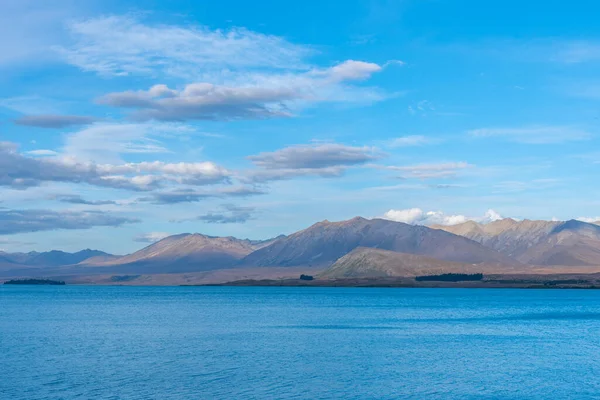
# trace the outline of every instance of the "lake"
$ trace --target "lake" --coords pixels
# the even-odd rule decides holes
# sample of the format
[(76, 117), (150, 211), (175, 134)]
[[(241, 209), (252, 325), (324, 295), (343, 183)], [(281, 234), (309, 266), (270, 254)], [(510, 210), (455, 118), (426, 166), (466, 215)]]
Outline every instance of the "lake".
[(391, 399), (395, 398), (436, 399), (574, 399), (597, 398), (600, 392), (600, 290), (418, 289), (197, 287), (7, 286), (0, 286), (0, 399)]

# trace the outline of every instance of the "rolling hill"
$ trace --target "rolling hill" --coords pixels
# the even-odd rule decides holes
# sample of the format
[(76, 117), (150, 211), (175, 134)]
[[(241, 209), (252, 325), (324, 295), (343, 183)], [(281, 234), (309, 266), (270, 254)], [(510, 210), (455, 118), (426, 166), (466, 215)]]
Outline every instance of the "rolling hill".
[(511, 267), (501, 267), (497, 265), (473, 264), (444, 261), (420, 255), (401, 253), (385, 250), (359, 247), (338, 260), (329, 268), (320, 274), (318, 278), (331, 279), (359, 278), (402, 277), (411, 277), (421, 275), (426, 275), (446, 273), (475, 273), (486, 272), (490, 269), (512, 271)]

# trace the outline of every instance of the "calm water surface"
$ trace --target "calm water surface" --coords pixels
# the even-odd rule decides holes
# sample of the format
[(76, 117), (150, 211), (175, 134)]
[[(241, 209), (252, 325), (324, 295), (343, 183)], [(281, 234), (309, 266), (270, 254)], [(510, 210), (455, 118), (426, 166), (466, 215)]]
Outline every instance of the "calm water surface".
[(480, 399), (580, 399), (600, 397), (600, 291), (552, 290), (286, 288), (156, 287), (4, 286), (0, 288), (0, 399), (386, 399), (399, 398)]

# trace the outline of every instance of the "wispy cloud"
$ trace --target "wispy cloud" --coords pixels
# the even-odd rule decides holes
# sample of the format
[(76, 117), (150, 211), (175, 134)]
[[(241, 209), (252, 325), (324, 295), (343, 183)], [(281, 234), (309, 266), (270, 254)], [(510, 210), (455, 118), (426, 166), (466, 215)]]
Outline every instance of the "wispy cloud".
[(73, 40), (71, 44), (57, 49), (68, 62), (86, 71), (96, 72), (101, 75), (130, 75), (134, 74), (155, 75), (159, 74), (189, 77), (200, 75), (199, 71), (208, 71), (234, 69), (297, 69), (305, 67), (304, 59), (315, 51), (307, 46), (293, 44), (281, 37), (261, 34), (242, 28), (234, 28), (227, 31), (215, 30), (199, 25), (182, 26), (159, 24), (145, 24), (133, 15), (100, 17), (83, 20), (70, 24), (68, 28)]
[(63, 154), (80, 160), (113, 163), (120, 162), (122, 154), (140, 154), (169, 153), (170, 151), (160, 139), (167, 137), (185, 136), (192, 133), (193, 129), (180, 124), (160, 123), (96, 123), (81, 130), (68, 134), (65, 139), (65, 144), (62, 150)]
[(33, 150), (26, 152), (26, 154), (34, 156), (48, 157), (53, 156), (57, 156), (59, 153), (53, 150), (45, 149), (39, 149), (37, 150)]
[(584, 40), (575, 40), (571, 41), (566, 41), (560, 42), (557, 46), (555, 45), (555, 49), (552, 60), (568, 64), (575, 64), (596, 61), (600, 61), (600, 42)]
[(55, 129), (66, 128), (74, 126), (87, 125), (96, 121), (97, 119), (93, 117), (69, 115), (57, 115), (50, 114), (46, 115), (33, 115), (23, 116), (15, 120), (15, 124), (20, 125), (34, 127)]
[(380, 169), (403, 172), (401, 178), (406, 178), (421, 179), (452, 178), (456, 177), (459, 171), (465, 169), (474, 167), (474, 165), (464, 162), (445, 162), (441, 163), (418, 164), (406, 166), (391, 166), (371, 165), (371, 167)]
[(534, 39), (499, 39), (485, 40), (474, 43), (455, 43), (445, 47), (446, 50), (512, 61), (543, 63), (556, 63), (570, 65), (596, 62), (600, 61), (600, 40), (583, 40), (567, 38), (536, 38)]
[(231, 186), (229, 187), (222, 187), (210, 190), (183, 189), (155, 192), (149, 196), (138, 199), (138, 201), (162, 205), (185, 203), (192, 203), (199, 202), (206, 199), (213, 198), (245, 197), (266, 194), (265, 190), (250, 186)]
[[(214, 224), (244, 223), (253, 218), (255, 207), (244, 207), (231, 204), (223, 204), (220, 208), (220, 210), (210, 212), (191, 219), (191, 220)], [(176, 222), (190, 221), (190, 219), (186, 220), (182, 220)]]
[(111, 200), (87, 200), (82, 197), (78, 195), (58, 195), (53, 198), (64, 203), (84, 205), (91, 205), (95, 206), (106, 205), (114, 205), (118, 202)]
[(408, 136), (403, 136), (392, 139), (387, 142), (387, 146), (393, 148), (409, 147), (418, 146), (422, 146), (432, 144), (437, 144), (441, 142), (439, 139), (425, 136), (421, 135), (410, 135)]
[(0, 209), (0, 235), (8, 235), (18, 233), (22, 233), (44, 231), (82, 229), (88, 229), (99, 226), (108, 226), (117, 227), (125, 224), (139, 222), (139, 220), (109, 213), (96, 211), (63, 211), (41, 210), (24, 210)]
[(536, 125), (532, 126), (511, 128), (486, 128), (471, 130), (467, 132), (471, 137), (483, 138), (496, 137), (519, 143), (532, 144), (557, 144), (572, 141), (578, 141), (592, 139), (592, 134), (580, 128), (569, 126), (547, 126)]
[(561, 180), (554, 178), (544, 178), (540, 179), (535, 179), (527, 181), (518, 181), (516, 180), (499, 182), (493, 185), (494, 189), (493, 193), (513, 193), (522, 192), (530, 190), (541, 190), (546, 189), (553, 188), (560, 184)]

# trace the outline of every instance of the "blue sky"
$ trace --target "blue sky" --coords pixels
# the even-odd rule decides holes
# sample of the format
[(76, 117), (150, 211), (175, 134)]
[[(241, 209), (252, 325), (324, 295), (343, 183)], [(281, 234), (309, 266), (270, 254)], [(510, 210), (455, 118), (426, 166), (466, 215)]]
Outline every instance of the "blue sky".
[(600, 168), (599, 128), (600, 124), (600, 30), (596, 20), (600, 7), (588, 1), (563, 2), (446, 0), (277, 2), (118, 1), (7, 1), (0, 9), (0, 107), (0, 248), (9, 251), (96, 248), (116, 253), (128, 253), (168, 234), (190, 232), (260, 239), (290, 233), (324, 219), (341, 220), (356, 216), (383, 217), (416, 224), (453, 223), (471, 219), (484, 222), (502, 217), (538, 219), (597, 219), (600, 191), (595, 184)]

